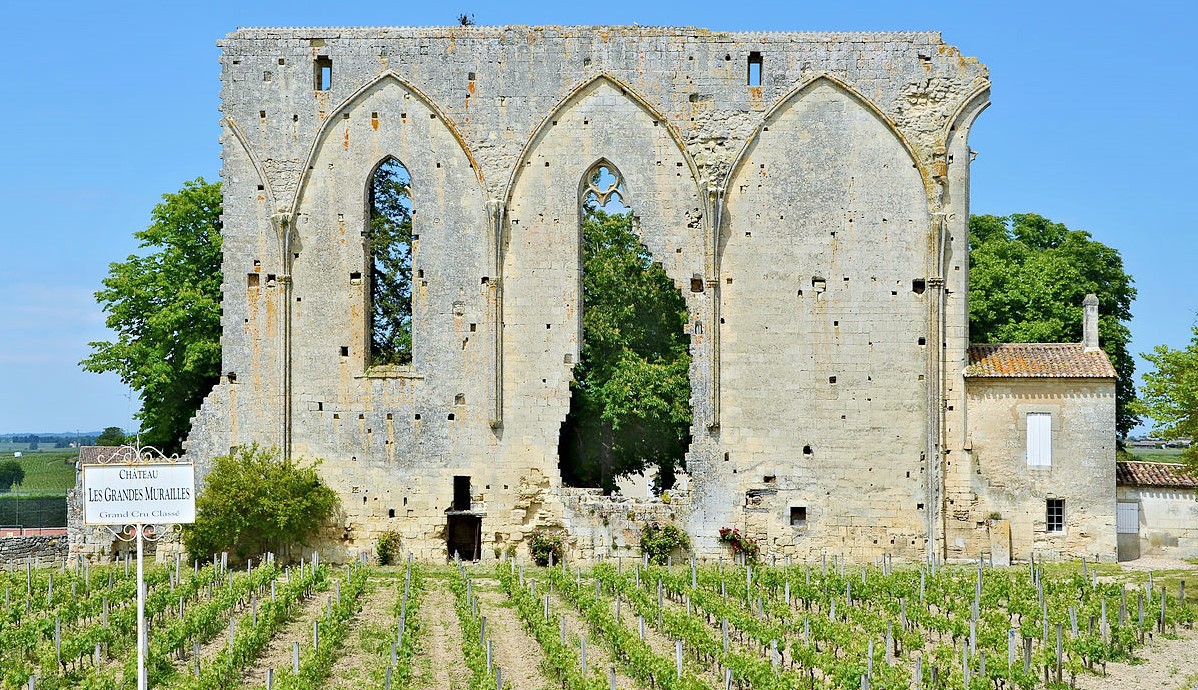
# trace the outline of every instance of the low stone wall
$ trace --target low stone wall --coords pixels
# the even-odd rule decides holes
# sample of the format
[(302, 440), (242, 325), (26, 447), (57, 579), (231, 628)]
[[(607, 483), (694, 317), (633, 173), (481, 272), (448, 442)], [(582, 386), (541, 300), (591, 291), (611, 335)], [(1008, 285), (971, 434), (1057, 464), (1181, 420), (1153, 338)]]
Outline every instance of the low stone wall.
[(22, 561), (27, 558), (50, 559), (61, 559), (67, 555), (68, 541), (65, 536), (19, 536), (0, 538), (0, 563), (11, 561)]
[(567, 547), (567, 559), (589, 562), (598, 558), (641, 557), (640, 544), (640, 532), (645, 523), (652, 521), (683, 524), (681, 517), (690, 510), (689, 496), (684, 492), (675, 492), (668, 503), (659, 498), (647, 500), (620, 496), (603, 496), (600, 489), (563, 488), (563, 501), (566, 511), (567, 528), (571, 537)]
[(1198, 490), (1189, 488), (1133, 486), (1119, 486), (1117, 490), (1118, 501), (1138, 503), (1138, 534), (1120, 534), (1122, 550), (1120, 560), (1129, 560), (1147, 555), (1162, 555), (1177, 558), (1198, 558)]

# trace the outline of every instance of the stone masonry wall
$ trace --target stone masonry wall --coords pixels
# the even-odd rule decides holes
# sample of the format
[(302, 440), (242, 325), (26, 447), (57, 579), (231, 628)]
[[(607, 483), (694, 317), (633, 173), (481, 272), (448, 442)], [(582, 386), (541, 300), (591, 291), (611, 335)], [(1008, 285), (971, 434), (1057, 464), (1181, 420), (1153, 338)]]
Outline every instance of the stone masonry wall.
[[(1116, 559), (1114, 381), (1094, 379), (970, 379), (968, 397), (972, 450), (953, 458), (972, 478), (972, 501), (958, 499), (948, 507), (951, 521), (948, 549), (950, 556), (969, 558), (989, 549), (983, 524), (993, 512), (1010, 522), (1012, 557), (1023, 559), (1034, 553), (1037, 558), (1073, 558), (1085, 556), (1112, 562)], [(1028, 467), (1026, 459), (1027, 413), (1051, 413), (1051, 467)], [(1046, 499), (1065, 499), (1065, 530), (1057, 534), (1046, 531)]]
[(68, 552), (68, 543), (66, 538), (62, 536), (17, 536), (0, 538), (0, 563), (6, 563), (12, 561), (23, 561), (28, 558), (43, 560), (50, 562), (65, 557)]
[(1139, 538), (1134, 548), (1134, 555), (1164, 555), (1176, 558), (1198, 558), (1198, 491), (1192, 489), (1165, 487), (1119, 486), (1117, 490), (1118, 501), (1135, 503), (1138, 507), (1139, 525), (1139, 535), (1118, 535), (1122, 538)]
[[(693, 442), (686, 461), (693, 480), (690, 498), (666, 511), (689, 529), (699, 553), (721, 554), (715, 535), (721, 526), (737, 526), (764, 540), (767, 552), (802, 555), (834, 550), (864, 560), (884, 551), (917, 557), (943, 538), (936, 532), (942, 395), (963, 389), (957, 367), (967, 342), (962, 299), (946, 314), (941, 287), (964, 285), (958, 247), (967, 248), (968, 127), (987, 102), (988, 70), (930, 33), (721, 33), (692, 28), (594, 27), (457, 27), (366, 29), (241, 29), (221, 41), (224, 209), (223, 377), (196, 418), (187, 452), (200, 464), (238, 444), (289, 445), (293, 455), (324, 458), (321, 472), (342, 496), (343, 520), (330, 539), (346, 555), (369, 548), (380, 529), (396, 529), (422, 558), (445, 558), (446, 516), (456, 475), (471, 477), (472, 513), (482, 517), (482, 556), (504, 551), (537, 525), (563, 525), (594, 554), (611, 548), (593, 503), (565, 497), (557, 467), (557, 444), (579, 348), (579, 192), (583, 174), (601, 160), (622, 174), (638, 234), (686, 299), (692, 348)], [(384, 370), (367, 366), (364, 232), (368, 176), (392, 155), (412, 176), (414, 358), (410, 367)], [(317, 60), (332, 61), (331, 89), (315, 85)], [(761, 84), (747, 84), (748, 62), (760, 58)]]

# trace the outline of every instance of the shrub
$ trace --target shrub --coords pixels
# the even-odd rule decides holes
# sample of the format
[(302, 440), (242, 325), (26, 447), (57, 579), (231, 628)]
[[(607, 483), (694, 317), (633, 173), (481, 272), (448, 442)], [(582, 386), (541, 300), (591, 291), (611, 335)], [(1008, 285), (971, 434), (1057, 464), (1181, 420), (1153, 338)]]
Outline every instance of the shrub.
[(737, 528), (720, 528), (718, 540), (731, 546), (734, 554), (743, 554), (746, 560), (752, 561), (757, 559), (761, 549), (756, 541), (741, 534)]
[(398, 562), (402, 552), (402, 539), (398, 532), (392, 530), (388, 530), (381, 533), (378, 538), (376, 544), (376, 549), (380, 565), (390, 565)]
[(551, 553), (555, 563), (560, 563), (563, 549), (563, 538), (561, 532), (557, 530), (552, 530), (546, 527), (537, 527), (530, 532), (528, 540), (529, 549), (535, 563), (540, 566), (545, 566), (549, 565)]
[(669, 554), (676, 548), (687, 549), (690, 545), (689, 537), (683, 530), (671, 523), (662, 523), (655, 521), (650, 521), (642, 527), (640, 542), (640, 547), (643, 554), (648, 555), (651, 562), (658, 565), (663, 565), (667, 563)]
[(316, 469), (318, 462), (303, 467), (296, 460), (283, 460), (276, 449), (264, 449), (255, 444), (249, 447), (238, 447), (228, 455), (218, 456), (196, 501), (196, 523), (183, 527), (183, 539), (188, 552), (197, 557), (226, 550), (240, 560), (270, 551), (285, 555), (293, 545), (304, 545), (333, 514), (339, 503), (337, 493), (323, 484)]
[(15, 460), (7, 460), (0, 463), (0, 492), (7, 492), (15, 485), (21, 484), (24, 480), (25, 476), (25, 472), (21, 463)]

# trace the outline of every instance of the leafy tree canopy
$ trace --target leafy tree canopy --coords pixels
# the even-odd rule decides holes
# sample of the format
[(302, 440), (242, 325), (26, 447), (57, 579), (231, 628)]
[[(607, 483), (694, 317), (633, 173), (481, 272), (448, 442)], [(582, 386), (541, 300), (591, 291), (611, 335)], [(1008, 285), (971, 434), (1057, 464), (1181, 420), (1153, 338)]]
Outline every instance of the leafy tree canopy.
[(969, 323), (971, 340), (976, 343), (1027, 342), (1082, 342), (1083, 300), (1087, 293), (1095, 293), (1100, 302), (1099, 335), (1101, 344), (1119, 375), (1116, 384), (1116, 423), (1119, 436), (1124, 437), (1139, 421), (1135, 410), (1134, 361), (1129, 352), (1131, 305), (1136, 296), (1132, 277), (1124, 271), (1120, 252), (1092, 239), (1089, 232), (1071, 229), (1035, 214), (1014, 214), (1003, 217), (984, 215), (970, 217)]
[(128, 438), (120, 427), (106, 427), (95, 439), (96, 445), (103, 446), (120, 446), (128, 443)]
[(276, 449), (265, 449), (255, 445), (235, 449), (231, 454), (217, 457), (196, 502), (196, 523), (183, 527), (183, 539), (189, 553), (197, 557), (226, 551), (243, 560), (269, 551), (280, 555), (288, 553), (291, 547), (304, 545), (334, 513), (339, 503), (336, 493), (323, 483), (314, 464), (304, 466), (293, 460), (284, 460)]
[(117, 334), (116, 342), (102, 341), (88, 343), (94, 352), (80, 363), (87, 372), (116, 372), (121, 380), (139, 393), (143, 440), (167, 452), (178, 451), (190, 427), (190, 420), (220, 375), (221, 200), (220, 185), (199, 179), (186, 183), (177, 193), (163, 195), (164, 201), (153, 208), (150, 227), (134, 234), (147, 255), (130, 255), (124, 262), (112, 263), (96, 298), (107, 314), (106, 325)]
[(652, 466), (659, 466), (662, 486), (668, 489), (689, 445), (691, 423), (688, 338), (683, 330), (688, 317), (684, 300), (661, 266), (655, 262), (633, 232), (629, 213), (609, 213), (597, 208), (587, 208), (583, 222), (583, 345), (572, 388), (571, 410), (563, 427), (560, 451), (563, 475), (568, 484), (614, 488), (615, 477)]
[(15, 460), (5, 460), (0, 463), (0, 492), (7, 492), (24, 481), (25, 473), (22, 464)]
[[(1156, 422), (1152, 431), (1168, 439), (1185, 438), (1198, 439), (1198, 323), (1193, 327), (1191, 343), (1185, 349), (1173, 349), (1163, 345), (1156, 347), (1152, 353), (1141, 355), (1154, 366), (1153, 370), (1144, 374), (1138, 411), (1151, 417)], [(1181, 454), (1185, 462), (1198, 471), (1198, 445), (1192, 445)]]

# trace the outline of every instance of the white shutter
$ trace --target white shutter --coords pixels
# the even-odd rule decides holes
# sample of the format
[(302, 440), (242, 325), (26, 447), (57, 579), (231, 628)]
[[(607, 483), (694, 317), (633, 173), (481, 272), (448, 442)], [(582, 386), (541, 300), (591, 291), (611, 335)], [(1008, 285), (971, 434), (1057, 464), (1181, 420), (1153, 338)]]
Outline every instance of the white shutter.
[(1027, 418), (1027, 465), (1032, 466), (1051, 466), (1051, 414), (1045, 413), (1028, 413)]
[(1132, 502), (1117, 502), (1117, 534), (1137, 534), (1139, 530), (1138, 503)]

